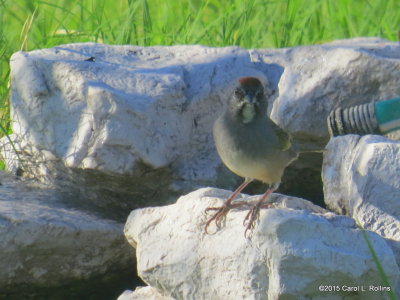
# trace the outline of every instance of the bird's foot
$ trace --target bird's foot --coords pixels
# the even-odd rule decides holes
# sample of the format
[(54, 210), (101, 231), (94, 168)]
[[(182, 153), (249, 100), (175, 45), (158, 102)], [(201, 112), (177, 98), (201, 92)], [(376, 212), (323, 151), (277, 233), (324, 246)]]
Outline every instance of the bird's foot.
[(205, 227), (205, 231), (208, 235), (208, 228), (214, 220), (217, 227), (217, 228), (221, 228), (221, 224), (222, 222), (226, 217), (226, 215), (230, 209), (231, 208), (226, 205), (219, 207), (210, 207), (206, 209), (206, 213), (209, 211), (216, 211), (216, 213), (206, 222)]
[[(257, 204), (252, 207), (246, 216), (243, 222), (243, 224), (246, 228), (244, 234), (245, 238), (250, 238), (250, 237), (255, 227), (256, 223), (256, 222), (259, 218), (260, 210), (262, 208), (269, 208), (274, 204), (270, 203), (263, 203), (263, 201), (259, 201)], [(247, 232), (249, 232), (250, 236), (247, 236)]]
[(241, 201), (233, 203), (225, 203), (220, 207), (210, 207), (206, 208), (205, 212), (213, 211), (217, 212), (206, 222), (205, 227), (205, 232), (208, 233), (208, 228), (210, 224), (214, 221), (218, 229), (222, 227), (222, 223), (225, 219), (227, 214), (230, 210), (234, 208), (238, 208), (244, 205), (248, 205), (248, 203)]

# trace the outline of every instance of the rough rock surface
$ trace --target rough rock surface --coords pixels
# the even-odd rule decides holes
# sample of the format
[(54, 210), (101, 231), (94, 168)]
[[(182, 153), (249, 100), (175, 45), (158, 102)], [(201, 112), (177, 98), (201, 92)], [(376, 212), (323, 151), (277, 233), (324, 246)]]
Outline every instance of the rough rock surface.
[(115, 296), (132, 283), (134, 275), (133, 268), (134, 261), (133, 252), (123, 236), (123, 226), (113, 221), (106, 220), (94, 215), (80, 211), (65, 204), (63, 199), (57, 191), (27, 180), (18, 179), (0, 172), (0, 292), (0, 299), (41, 299), (43, 293), (52, 299), (77, 299), (83, 295), (99, 293), (101, 295)]
[(387, 239), (395, 252), (399, 265), (400, 263), (400, 141), (394, 141), (381, 136), (371, 135), (363, 136), (349, 135), (331, 139), (324, 154), (324, 163), (322, 173), (324, 185), (325, 201), (330, 208), (339, 213), (346, 214), (359, 221), (364, 228), (375, 232)]
[[(223, 228), (211, 234), (204, 234), (204, 224), (207, 217), (204, 212), (206, 207), (220, 205), (230, 192), (223, 190), (204, 188), (182, 197), (173, 205), (140, 209), (133, 211), (129, 217), (125, 227), (125, 233), (128, 240), (136, 249), (138, 264), (138, 272), (143, 280), (162, 294), (177, 299), (341, 299), (348, 297), (364, 299), (385, 299), (385, 292), (370, 292), (368, 287), (381, 285), (381, 280), (371, 254), (361, 231), (350, 217), (333, 215), (305, 200), (275, 194), (273, 199), (276, 203), (276, 208), (261, 210), (260, 219), (250, 241), (243, 236), (244, 230), (242, 223), (247, 211), (243, 210), (234, 210), (229, 213)], [(383, 238), (373, 232), (366, 232), (391, 283), (396, 282), (399, 272), (392, 250)], [(361, 286), (368, 290), (364, 292), (350, 292), (345, 289)], [(255, 201), (255, 197), (242, 196), (249, 201)], [(337, 287), (336, 291), (325, 291), (333, 286)]]
[[(21, 156), (27, 167), (24, 173), (74, 189), (101, 208), (113, 204), (123, 216), (127, 209), (171, 201), (179, 194), (197, 187), (208, 185), (232, 188), (238, 180), (224, 168), (216, 154), (211, 137), (211, 126), (224, 107), (234, 81), (242, 75), (258, 76), (265, 82), (276, 88), (277, 92), (269, 107), (272, 118), (293, 135), (296, 141), (306, 148), (323, 148), (328, 138), (325, 118), (331, 110), (341, 105), (349, 105), (390, 98), (400, 94), (399, 58), (400, 44), (377, 39), (353, 39), (321, 45), (279, 49), (246, 50), (237, 47), (213, 48), (198, 46), (145, 47), (131, 46), (111, 46), (93, 43), (64, 45), (48, 49), (15, 53), (11, 60), (12, 117), (15, 140), (21, 144)], [(287, 172), (304, 180), (302, 186), (321, 186), (317, 171), (321, 162), (321, 158), (309, 160), (305, 172)], [(318, 176), (296, 176), (309, 173), (307, 169)]]
[(316, 46), (287, 49), (285, 71), (279, 84), (280, 96), (274, 103), (271, 116), (298, 139), (308, 141), (314, 140), (325, 145), (328, 137), (326, 123), (326, 118), (330, 111), (339, 107), (345, 107), (368, 102), (396, 98), (400, 93), (400, 45), (396, 43), (388, 43), (378, 39), (367, 39), (362, 38), (358, 39), (339, 40), (331, 43)]
[(124, 293), (119, 296), (117, 300), (173, 300), (173, 298), (166, 296), (161, 295), (155, 288), (148, 286), (144, 287), (137, 287), (134, 291), (128, 290), (124, 291)]

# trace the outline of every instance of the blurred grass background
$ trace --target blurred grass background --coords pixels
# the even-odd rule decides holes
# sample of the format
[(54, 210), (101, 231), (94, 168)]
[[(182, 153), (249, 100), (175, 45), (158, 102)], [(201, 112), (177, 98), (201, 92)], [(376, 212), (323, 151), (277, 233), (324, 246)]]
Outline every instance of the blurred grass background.
[(27, 51), (65, 43), (93, 41), (110, 44), (161, 45), (188, 44), (200, 44), (212, 46), (236, 45), (247, 48), (262, 48), (285, 47), (326, 42), (337, 39), (364, 36), (375, 36), (385, 38), (393, 41), (397, 39), (400, 26), (400, 0), (394, 0), (242, 0), (116, 0), (112, 1), (100, 0), (63, 0), (49, 1), (27, 0), (0, 0), (0, 136), (11, 132), (9, 112), (9, 61), (11, 54), (19, 50)]

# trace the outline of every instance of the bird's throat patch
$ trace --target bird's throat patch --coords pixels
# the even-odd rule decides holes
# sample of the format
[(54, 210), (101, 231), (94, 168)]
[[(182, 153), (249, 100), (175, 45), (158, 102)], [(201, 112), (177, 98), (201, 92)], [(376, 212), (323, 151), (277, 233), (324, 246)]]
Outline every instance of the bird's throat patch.
[(251, 104), (244, 104), (244, 105), (241, 112), (242, 113), (243, 123), (248, 123), (252, 121), (253, 120), (256, 113), (255, 110), (255, 106)]

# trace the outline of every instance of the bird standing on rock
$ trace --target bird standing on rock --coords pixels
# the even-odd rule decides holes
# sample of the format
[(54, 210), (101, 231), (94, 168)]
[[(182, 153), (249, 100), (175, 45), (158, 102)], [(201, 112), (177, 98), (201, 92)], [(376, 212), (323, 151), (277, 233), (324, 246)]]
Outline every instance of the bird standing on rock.
[(209, 207), (205, 211), (216, 211), (214, 215), (208, 220), (205, 226), (205, 232), (214, 220), (219, 229), (230, 209), (250, 205), (243, 201), (232, 202), (238, 194), (254, 179), (267, 183), (269, 187), (256, 204), (252, 206), (242, 223), (246, 226), (245, 233), (253, 230), (261, 208), (268, 208), (271, 204), (266, 201), (268, 195), (278, 188), (285, 168), (298, 157), (298, 153), (291, 144), (290, 136), (267, 116), (267, 98), (273, 94), (270, 88), (266, 87), (265, 92), (260, 79), (253, 77), (243, 77), (238, 80), (237, 86), (228, 103), (227, 110), (214, 122), (213, 135), (217, 151), (223, 162), (233, 173), (245, 178), (244, 182), (225, 201), (221, 207)]

